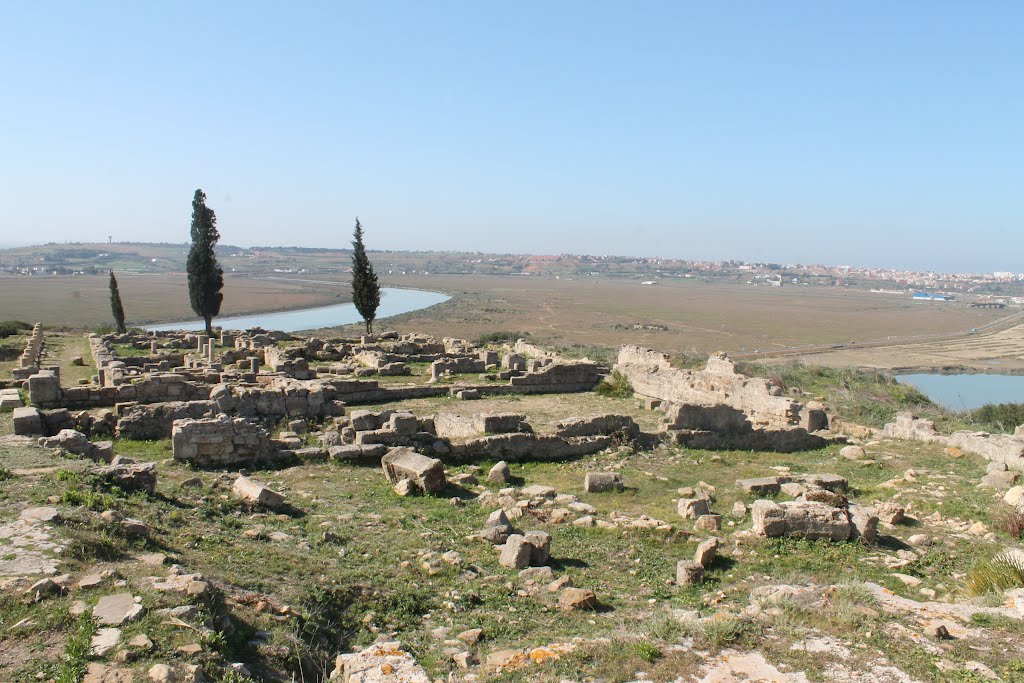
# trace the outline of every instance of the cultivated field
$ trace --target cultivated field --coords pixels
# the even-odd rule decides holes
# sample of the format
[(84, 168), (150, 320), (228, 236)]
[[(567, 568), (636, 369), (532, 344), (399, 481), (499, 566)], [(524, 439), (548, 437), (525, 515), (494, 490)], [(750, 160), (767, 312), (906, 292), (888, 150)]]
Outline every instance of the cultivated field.
[[(52, 327), (80, 327), (112, 323), (109, 299), (108, 275), (94, 276), (18, 277), (0, 277), (0, 289), (3, 293), (3, 301), (0, 305), (0, 319), (15, 319), (42, 323)], [(343, 303), (350, 300), (349, 286), (283, 279), (257, 278), (227, 273), (225, 277), (224, 300), (221, 311), (223, 316)], [(163, 274), (142, 274), (118, 273), (117, 278), (128, 325), (192, 319), (196, 317), (190, 308), (186, 273), (170, 272)]]
[[(473, 337), (497, 330), (525, 331), (544, 343), (559, 346), (577, 345), (614, 347), (630, 343), (675, 353), (706, 353), (718, 350), (737, 352), (765, 351), (792, 346), (883, 339), (887, 337), (959, 332), (982, 326), (1002, 316), (1006, 312), (970, 308), (962, 304), (923, 306), (904, 297), (835, 288), (757, 287), (686, 280), (664, 280), (653, 286), (633, 280), (594, 278), (571, 280), (542, 277), (435, 276), (395, 277), (384, 278), (387, 284), (444, 291), (454, 296), (450, 302), (385, 321), (384, 326), (402, 331), (419, 330), (441, 336)], [(667, 331), (633, 330), (635, 324), (665, 326)]]
[(874, 348), (845, 348), (824, 353), (802, 354), (788, 359), (815, 365), (867, 367), (895, 371), (942, 368), (952, 371), (959, 370), (987, 372), (1024, 372), (1024, 324), (989, 333), (971, 334), (955, 339), (921, 342)]

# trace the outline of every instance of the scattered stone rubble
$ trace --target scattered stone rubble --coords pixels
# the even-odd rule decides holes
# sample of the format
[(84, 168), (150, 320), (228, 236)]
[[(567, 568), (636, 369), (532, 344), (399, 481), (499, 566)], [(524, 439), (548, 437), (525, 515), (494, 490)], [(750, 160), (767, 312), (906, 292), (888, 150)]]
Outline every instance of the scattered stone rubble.
[[(602, 519), (594, 507), (542, 484), (491, 492), (478, 485), (477, 473), (447, 477), (444, 465), (499, 459), (486, 480), (503, 486), (514, 480), (507, 462), (563, 458), (596, 453), (622, 443), (649, 448), (663, 436), (689, 447), (793, 451), (845, 440), (828, 432), (829, 420), (821, 404), (797, 402), (764, 379), (745, 377), (724, 354), (712, 356), (703, 370), (675, 370), (664, 355), (636, 347), (622, 347), (614, 369), (628, 378), (638, 396), (665, 413), (660, 434), (646, 434), (629, 416), (610, 414), (570, 417), (559, 422), (551, 433), (536, 433), (525, 414), (450, 412), (421, 417), (405, 411), (352, 409), (353, 404), (435, 396), (478, 397), (492, 395), (589, 391), (604, 372), (592, 361), (570, 361), (521, 341), (503, 352), (475, 348), (463, 340), (387, 334), (352, 340), (312, 339), (285, 347), (276, 345), (290, 336), (258, 330), (222, 333), (219, 341), (192, 334), (109, 335), (89, 337), (98, 373), (94, 383), (63, 388), (58, 370), (38, 366), (43, 350), (41, 327), (33, 330), (33, 364), (20, 367), (31, 405), (23, 407), (17, 392), (0, 395), (13, 403), (15, 433), (40, 437), (40, 444), (106, 464), (96, 471), (127, 491), (156, 492), (156, 466), (115, 458), (111, 442), (89, 440), (96, 435), (150, 440), (171, 436), (174, 459), (197, 467), (234, 470), (296, 455), (304, 459), (377, 460), (398, 494), (435, 493), (472, 487), (478, 505), (492, 509), (476, 536), (494, 546), (501, 566), (519, 571), (525, 596), (548, 590), (560, 610), (596, 609), (601, 606), (593, 590), (575, 587), (568, 576), (553, 578), (550, 533), (516, 528), (532, 520), (609, 528), (658, 530), (683, 538), (695, 535), (647, 515), (632, 517), (613, 511)], [(792, 501), (756, 500), (749, 510), (752, 526), (746, 537), (783, 537), (872, 542), (880, 523), (897, 524), (907, 511), (893, 501), (868, 508), (847, 501), (848, 480), (835, 474), (779, 475), (736, 481), (738, 489), (757, 496), (791, 495)], [(1024, 487), (1011, 488), (1024, 470), (1024, 432), (1009, 436), (971, 432), (937, 435), (933, 424), (904, 414), (884, 430), (889, 437), (934, 442), (983, 455), (993, 463), (984, 484), (1007, 489), (1006, 503), (1024, 507)], [(678, 561), (674, 581), (678, 588), (700, 584), (721, 550), (723, 517), (712, 512), (712, 493), (697, 486), (678, 499), (677, 512), (702, 538), (692, 558)], [(339, 656), (330, 679), (353, 682), (430, 679), (399, 642), (380, 642), (360, 652)], [(118, 646), (121, 624), (140, 618), (145, 609), (130, 592), (101, 597), (92, 614), (105, 628), (91, 643), (97, 657)], [(243, 474), (227, 478), (233, 494), (251, 505), (278, 512), (288, 507), (283, 495)], [(45, 553), (21, 554), (13, 560), (0, 560), (0, 572), (55, 574), (56, 562)], [(202, 596), (210, 585), (201, 575), (173, 574), (150, 582), (155, 590)], [(581, 484), (586, 493), (623, 492), (626, 483), (618, 471), (590, 471)], [(487, 657), (486, 669), (497, 672), (547, 654), (503, 650)], [(0, 526), (0, 539), (30, 535), (39, 545), (49, 541), (38, 519)], [(430, 379), (422, 384), (381, 383), (364, 378), (408, 376), (410, 363), (430, 363)], [(149, 357), (117, 359), (114, 342), (150, 349)], [(110, 514), (110, 519), (140, 536), (149, 534), (146, 524)], [(462, 563), (457, 551), (423, 560), (430, 567)], [(858, 462), (867, 456), (862, 446), (847, 446), (839, 455)], [(463, 669), (476, 665), (476, 654), (460, 651), (453, 659)], [(320, 445), (305, 447), (306, 420), (325, 425), (309, 438)], [(289, 419), (288, 430), (272, 438), (265, 425)], [(471, 385), (459, 383), (459, 375), (489, 372)], [(731, 516), (744, 520), (748, 506), (738, 501)], [(104, 579), (85, 577), (80, 587), (97, 587)], [(51, 586), (40, 584), (33, 588), (41, 597)], [(759, 609), (754, 590), (751, 611)]]

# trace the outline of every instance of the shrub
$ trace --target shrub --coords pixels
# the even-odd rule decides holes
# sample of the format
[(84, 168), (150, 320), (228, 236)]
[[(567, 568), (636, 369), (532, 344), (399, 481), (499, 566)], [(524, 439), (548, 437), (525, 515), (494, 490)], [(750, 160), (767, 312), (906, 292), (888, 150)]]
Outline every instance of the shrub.
[(31, 330), (32, 326), (25, 322), (14, 320), (7, 320), (3, 321), (0, 321), (0, 338), (5, 338), (13, 335), (25, 330)]
[(976, 597), (992, 593), (1000, 592), (1010, 589), (1024, 587), (1024, 563), (1019, 556), (1004, 554), (978, 563), (968, 571), (962, 587), (962, 592), (969, 597)]
[(1024, 537), (1024, 513), (1015, 508), (1005, 508), (995, 520), (995, 524), (996, 528), (1017, 539)]
[(617, 358), (617, 349), (609, 347), (595, 345), (573, 344), (571, 345), (554, 347), (556, 352), (568, 358), (586, 358), (599, 364), (610, 366), (616, 362)]
[(501, 344), (504, 343), (513, 343), (521, 338), (529, 338), (530, 332), (520, 331), (500, 330), (479, 335), (472, 340), (475, 346), (483, 346), (489, 343)]
[(639, 641), (634, 644), (634, 649), (637, 655), (643, 660), (648, 663), (652, 663), (663, 656), (658, 647), (648, 641)]
[(969, 420), (981, 426), (986, 427), (988, 431), (997, 432), (1011, 432), (1018, 426), (1024, 424), (1024, 403), (1004, 403), (1000, 404), (987, 404), (969, 413)]
[(619, 398), (628, 398), (633, 396), (633, 388), (627, 377), (618, 371), (614, 371), (595, 387), (595, 392), (603, 396)]

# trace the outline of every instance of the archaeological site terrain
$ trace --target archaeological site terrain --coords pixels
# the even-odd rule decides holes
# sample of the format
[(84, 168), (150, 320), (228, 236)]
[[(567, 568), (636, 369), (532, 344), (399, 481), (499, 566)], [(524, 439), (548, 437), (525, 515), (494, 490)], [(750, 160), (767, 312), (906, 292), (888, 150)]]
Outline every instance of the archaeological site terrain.
[(623, 344), (610, 359), (594, 360), (522, 340), (482, 342), (416, 333), (314, 337), (260, 329), (106, 334), (59, 331), (37, 324), (3, 338), (0, 431), (0, 676), (5, 681), (489, 681), (1024, 681), (1023, 433), (989, 431), (946, 415), (922, 396), (877, 374), (773, 371), (771, 366), (740, 365), (721, 352), (685, 368), (657, 349)]

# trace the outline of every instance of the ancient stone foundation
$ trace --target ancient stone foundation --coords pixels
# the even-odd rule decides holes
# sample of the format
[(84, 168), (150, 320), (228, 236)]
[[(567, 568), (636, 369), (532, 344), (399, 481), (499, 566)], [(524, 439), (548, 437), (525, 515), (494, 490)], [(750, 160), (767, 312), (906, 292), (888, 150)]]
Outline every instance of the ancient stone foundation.
[(958, 431), (946, 436), (938, 433), (932, 420), (916, 419), (911, 412), (898, 415), (896, 421), (885, 425), (884, 430), (885, 435), (892, 438), (937, 443), (977, 454), (994, 463), (1004, 465), (1010, 470), (1024, 472), (1024, 433), (1006, 434), (991, 434), (987, 432)]
[(763, 378), (752, 378), (737, 372), (734, 364), (725, 354), (716, 354), (710, 357), (704, 370), (682, 370), (672, 367), (666, 355), (634, 346), (623, 346), (613, 369), (627, 378), (636, 393), (666, 411), (664, 428), (678, 443), (694, 448), (716, 449), (727, 448), (787, 451), (821, 448), (831, 439), (811, 433), (829, 428), (827, 416), (821, 404), (803, 404), (791, 398), (782, 396), (782, 390)]
[(174, 459), (205, 468), (225, 468), (269, 461), (275, 457), (276, 452), (266, 431), (257, 425), (242, 418), (232, 418), (223, 415), (213, 418), (176, 420), (172, 432), (172, 446)]

